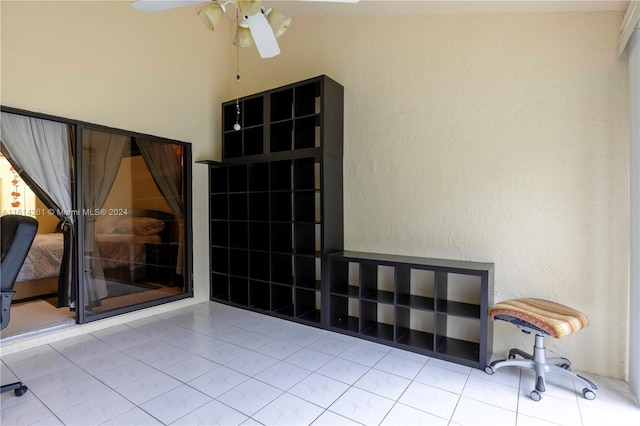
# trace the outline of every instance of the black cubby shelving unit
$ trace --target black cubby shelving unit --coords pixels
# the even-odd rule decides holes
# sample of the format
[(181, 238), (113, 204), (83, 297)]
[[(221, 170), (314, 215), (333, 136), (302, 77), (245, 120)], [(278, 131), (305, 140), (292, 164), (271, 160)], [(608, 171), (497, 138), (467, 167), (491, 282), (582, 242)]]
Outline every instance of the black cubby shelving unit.
[[(211, 300), (222, 302), (318, 326), (322, 324), (322, 284), (325, 279), (323, 254), (343, 249), (342, 158), (343, 109), (343, 87), (325, 75), (237, 100), (240, 112), (238, 116), (235, 100), (223, 103), (223, 163), (210, 163)], [(239, 131), (233, 130), (236, 122), (242, 127)]]
[(328, 255), (329, 283), (329, 329), (418, 352), (477, 368), (484, 369), (492, 352), (492, 323), (488, 318), (488, 308), (493, 302), (493, 263), (485, 263), (354, 252), (339, 252)]
[[(493, 264), (343, 251), (342, 133), (343, 129), (343, 87), (325, 76), (315, 78), (239, 99), (240, 115), (236, 114), (236, 100), (223, 103), (223, 159), (221, 163), (209, 162), (210, 184), (211, 300), (316, 326), (481, 369), (485, 367), (491, 354), (492, 322), (488, 320), (488, 308), (493, 302)], [(232, 129), (237, 121), (242, 130)]]

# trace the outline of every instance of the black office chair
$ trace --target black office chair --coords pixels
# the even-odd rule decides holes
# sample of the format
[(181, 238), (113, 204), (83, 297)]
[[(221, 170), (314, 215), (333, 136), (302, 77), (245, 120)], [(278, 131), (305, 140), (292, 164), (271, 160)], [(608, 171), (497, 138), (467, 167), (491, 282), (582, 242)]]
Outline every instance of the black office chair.
[[(31, 246), (38, 228), (38, 222), (33, 218), (27, 216), (13, 215), (8, 215), (0, 217), (1, 261), (0, 265), (1, 301), (1, 310), (0, 317), (1, 329), (5, 329), (9, 322), (10, 318), (10, 310), (12, 298), (14, 294), (13, 288), (18, 275), (26, 258)], [(16, 396), (21, 396), (29, 389), (21, 382), (17, 382), (1, 386), (1, 393), (14, 390)]]

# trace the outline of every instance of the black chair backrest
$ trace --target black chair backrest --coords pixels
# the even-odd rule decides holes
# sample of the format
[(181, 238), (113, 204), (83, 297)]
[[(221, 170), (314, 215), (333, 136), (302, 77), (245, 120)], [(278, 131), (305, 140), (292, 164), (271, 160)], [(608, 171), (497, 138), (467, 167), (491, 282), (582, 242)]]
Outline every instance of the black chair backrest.
[(38, 222), (32, 217), (17, 215), (5, 215), (0, 218), (1, 261), (0, 266), (0, 273), (1, 291), (8, 291), (12, 290), (16, 280), (29, 251), (38, 228)]

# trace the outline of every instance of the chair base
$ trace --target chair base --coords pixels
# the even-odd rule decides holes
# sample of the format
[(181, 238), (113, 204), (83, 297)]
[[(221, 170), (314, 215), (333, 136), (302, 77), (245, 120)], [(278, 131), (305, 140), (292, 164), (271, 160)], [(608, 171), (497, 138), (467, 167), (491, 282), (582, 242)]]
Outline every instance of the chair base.
[[(544, 336), (536, 333), (535, 342), (532, 355), (518, 349), (511, 349), (509, 352), (509, 359), (492, 361), (485, 369), (485, 372), (490, 375), (500, 368), (509, 366), (532, 369), (536, 372), (536, 380), (535, 389), (530, 393), (530, 397), (535, 401), (539, 401), (541, 397), (540, 393), (545, 392), (546, 388), (545, 374), (548, 373), (569, 377), (581, 383), (584, 387), (581, 392), (585, 398), (590, 400), (595, 399), (597, 387), (593, 382), (586, 378), (573, 372), (570, 370), (571, 362), (567, 359), (562, 357), (546, 358), (546, 350), (544, 346)], [(524, 359), (515, 359), (517, 355)]]
[(16, 396), (21, 396), (25, 393), (27, 392), (28, 388), (21, 382), (16, 382), (14, 383), (9, 384), (5, 385), (2, 385), (1, 388), (0, 393), (3, 393), (8, 392), (13, 390)]

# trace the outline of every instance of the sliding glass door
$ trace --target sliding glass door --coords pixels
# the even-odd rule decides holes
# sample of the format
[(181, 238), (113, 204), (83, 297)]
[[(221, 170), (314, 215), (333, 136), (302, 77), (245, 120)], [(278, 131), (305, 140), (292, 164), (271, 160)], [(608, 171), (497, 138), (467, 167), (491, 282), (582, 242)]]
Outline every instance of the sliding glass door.
[[(13, 186), (7, 192), (12, 198), (4, 204), (36, 213), (40, 231), (56, 243), (56, 255), (34, 260), (35, 265), (44, 266), (29, 281), (46, 280), (46, 287), (37, 283), (38, 294), (29, 294), (30, 300), (38, 297), (59, 308), (75, 310), (77, 323), (83, 323), (192, 296), (191, 203), (191, 144), (55, 117), (0, 106), (3, 139), (0, 148), (12, 162), (7, 171)], [(19, 169), (21, 177), (45, 203), (41, 206), (30, 206), (18, 199), (24, 191), (17, 188), (19, 181), (14, 175)]]
[(80, 230), (78, 237), (83, 253), (80, 259), (78, 300), (82, 309), (80, 321), (85, 322), (156, 304), (160, 301), (165, 301), (185, 297), (191, 294), (190, 273), (190, 256), (187, 250), (190, 234), (185, 218), (189, 217), (189, 202), (190, 151), (188, 145), (96, 128), (80, 127), (77, 165), (81, 171), (77, 197)]

